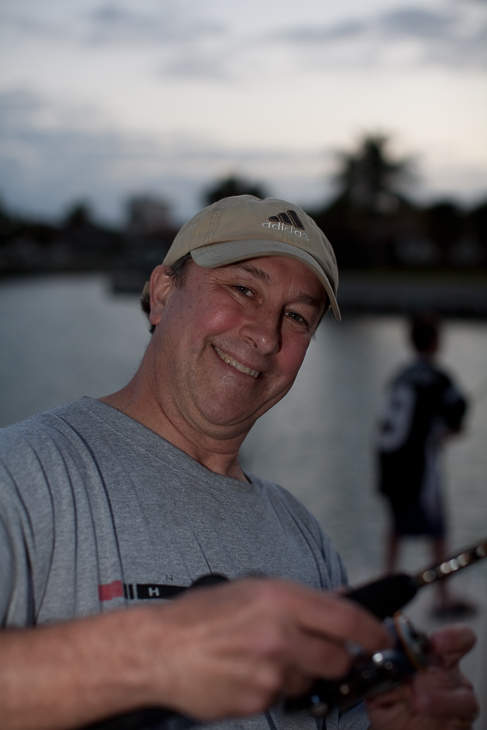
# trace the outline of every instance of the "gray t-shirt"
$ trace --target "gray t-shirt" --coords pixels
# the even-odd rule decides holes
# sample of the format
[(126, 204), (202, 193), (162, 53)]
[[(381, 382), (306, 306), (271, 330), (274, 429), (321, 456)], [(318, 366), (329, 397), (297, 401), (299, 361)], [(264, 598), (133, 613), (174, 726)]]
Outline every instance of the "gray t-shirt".
[[(48, 411), (0, 431), (0, 620), (3, 626), (30, 626), (71, 619), (146, 601), (170, 599), (180, 587), (188, 587), (201, 576), (216, 573), (232, 578), (256, 574), (292, 579), (321, 590), (344, 584), (347, 577), (334, 547), (305, 507), (283, 488), (249, 473), (249, 483), (215, 474), (136, 421), (99, 401), (84, 397), (77, 402)], [(288, 716), (273, 713), (274, 721), (261, 717), (227, 724), (231, 727), (268, 728), (270, 723), (283, 730), (315, 728), (317, 723), (305, 713)], [(354, 711), (343, 717), (339, 730), (367, 728), (368, 723), (362, 712)], [(338, 728), (336, 715), (327, 718), (327, 730)]]

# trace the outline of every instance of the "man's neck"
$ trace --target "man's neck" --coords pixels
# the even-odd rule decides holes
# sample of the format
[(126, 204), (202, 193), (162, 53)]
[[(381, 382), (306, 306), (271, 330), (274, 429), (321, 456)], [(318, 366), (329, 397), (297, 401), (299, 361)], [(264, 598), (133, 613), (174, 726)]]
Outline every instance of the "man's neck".
[(116, 409), (140, 423), (180, 449), (209, 470), (221, 475), (237, 479), (241, 481), (248, 481), (241, 468), (238, 461), (239, 450), (244, 437), (233, 438), (226, 440), (214, 439), (210, 437), (194, 439), (186, 428), (184, 432), (160, 408), (156, 406), (153, 399), (143, 396), (138, 392), (136, 378), (118, 392), (97, 399)]

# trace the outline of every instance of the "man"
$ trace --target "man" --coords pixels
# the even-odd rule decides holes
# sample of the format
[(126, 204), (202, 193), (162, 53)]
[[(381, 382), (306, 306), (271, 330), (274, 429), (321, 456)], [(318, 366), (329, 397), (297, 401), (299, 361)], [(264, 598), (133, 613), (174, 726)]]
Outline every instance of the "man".
[[(380, 622), (337, 590), (347, 581), (338, 555), (311, 515), (285, 489), (243, 471), (238, 460), (239, 449), (252, 424), (290, 390), (322, 315), (330, 306), (338, 319), (336, 262), (329, 242), (309, 217), (296, 206), (281, 200), (241, 196), (220, 201), (199, 213), (180, 230), (164, 262), (151, 273), (148, 308), (153, 334), (136, 375), (123, 389), (97, 401), (85, 398), (5, 429), (2, 450), (2, 493), (0, 611), (5, 630), (0, 638), (1, 718), (5, 730), (74, 728), (142, 707), (165, 707), (202, 722), (224, 721), (223, 727), (276, 728), (286, 730), (317, 728), (309, 713), (283, 714), (278, 699), (305, 693), (314, 678), (337, 679), (349, 670), (357, 645), (370, 654), (390, 646), (391, 638)], [(472, 688), (459, 672), (458, 661), (475, 642), (469, 628), (455, 627), (431, 639), (437, 665), (405, 687), (369, 702), (369, 719), (361, 706), (339, 717), (337, 710), (326, 719), (326, 730), (381, 730), (470, 727), (478, 707)], [(231, 579), (227, 584), (180, 592), (203, 576), (219, 574)]]
[[(399, 369), (389, 385), (383, 414), (379, 422), (377, 444), (379, 472), (379, 489), (386, 498), (391, 515), (391, 526), (386, 545), (386, 569), (391, 572), (396, 570), (401, 542), (408, 538), (425, 537), (431, 543), (432, 559), (437, 565), (447, 558), (445, 509), (440, 459), (443, 447), (447, 439), (461, 431), (467, 408), (467, 401), (454, 381), (436, 362), (440, 344), (440, 322), (434, 314), (416, 313), (410, 319), (408, 325), (409, 340), (414, 352), (413, 360)], [(473, 611), (471, 604), (451, 596), (445, 583), (440, 581), (437, 588), (437, 604), (433, 612), (437, 616), (461, 616)]]

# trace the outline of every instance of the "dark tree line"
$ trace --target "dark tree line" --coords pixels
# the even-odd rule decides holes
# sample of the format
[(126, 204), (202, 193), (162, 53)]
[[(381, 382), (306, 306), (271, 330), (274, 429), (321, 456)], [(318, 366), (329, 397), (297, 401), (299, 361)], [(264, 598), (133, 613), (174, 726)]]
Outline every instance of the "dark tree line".
[[(302, 202), (297, 201), (318, 223), (333, 243), (340, 266), (354, 268), (423, 268), (477, 269), (487, 267), (487, 200), (467, 210), (453, 200), (440, 200), (428, 205), (416, 204), (408, 193), (415, 181), (414, 164), (410, 158), (395, 159), (390, 151), (388, 137), (370, 134), (362, 139), (355, 150), (337, 153), (333, 198), (314, 210)], [(118, 230), (98, 224), (86, 202), (76, 202), (56, 226), (10, 213), (0, 203), (0, 273), (44, 270), (78, 270), (147, 269), (161, 260), (161, 252), (169, 246), (179, 227), (172, 222), (168, 205), (156, 197), (135, 196), (126, 203), (126, 221)], [(271, 194), (261, 183), (246, 180), (237, 174), (218, 181), (202, 193), (203, 206), (230, 195), (251, 194), (261, 198)]]

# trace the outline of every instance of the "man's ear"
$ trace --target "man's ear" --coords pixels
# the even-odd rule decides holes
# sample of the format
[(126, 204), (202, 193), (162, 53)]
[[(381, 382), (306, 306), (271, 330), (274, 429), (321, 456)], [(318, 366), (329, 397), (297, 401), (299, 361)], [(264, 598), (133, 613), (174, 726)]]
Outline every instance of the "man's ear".
[(150, 278), (150, 312), (149, 319), (151, 324), (155, 326), (160, 322), (165, 306), (167, 297), (173, 285), (173, 278), (167, 274), (168, 268), (162, 264), (155, 267)]

